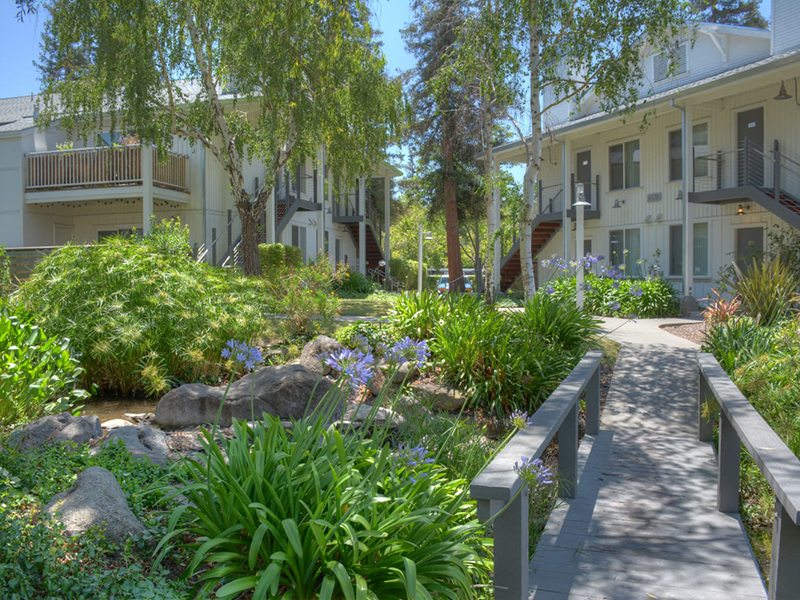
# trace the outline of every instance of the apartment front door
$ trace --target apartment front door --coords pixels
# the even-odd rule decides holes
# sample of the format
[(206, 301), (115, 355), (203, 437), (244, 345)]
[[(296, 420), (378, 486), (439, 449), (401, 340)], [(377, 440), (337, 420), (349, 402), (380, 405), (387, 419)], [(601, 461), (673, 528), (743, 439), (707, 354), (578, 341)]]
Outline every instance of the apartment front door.
[(577, 161), (576, 176), (576, 183), (584, 183), (584, 197), (585, 201), (593, 204), (593, 191), (591, 186), (592, 180), (591, 153), (590, 149), (577, 153), (576, 159)]
[(763, 157), (764, 141), (763, 107), (737, 113), (737, 136), (739, 152), (738, 171), (738, 186), (749, 185), (764, 186), (764, 161)]
[(764, 241), (764, 229), (761, 227), (749, 227), (736, 229), (736, 259), (740, 268), (745, 268), (751, 263), (753, 258), (760, 259), (763, 253)]

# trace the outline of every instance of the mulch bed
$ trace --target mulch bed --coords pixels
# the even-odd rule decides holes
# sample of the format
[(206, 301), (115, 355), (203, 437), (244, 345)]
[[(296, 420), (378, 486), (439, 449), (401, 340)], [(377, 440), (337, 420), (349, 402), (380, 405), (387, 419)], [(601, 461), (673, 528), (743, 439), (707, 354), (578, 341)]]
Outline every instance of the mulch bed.
[(662, 326), (663, 330), (671, 334), (693, 342), (699, 345), (702, 345), (705, 339), (705, 334), (708, 329), (708, 325), (704, 321), (695, 323), (676, 325), (668, 325)]

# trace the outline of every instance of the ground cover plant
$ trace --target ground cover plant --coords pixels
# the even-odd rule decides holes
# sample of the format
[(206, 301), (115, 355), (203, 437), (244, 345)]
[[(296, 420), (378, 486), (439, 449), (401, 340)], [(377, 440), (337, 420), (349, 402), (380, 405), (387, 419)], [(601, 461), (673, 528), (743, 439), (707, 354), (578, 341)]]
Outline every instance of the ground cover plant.
[[(587, 254), (582, 260), (584, 264), (584, 307), (592, 314), (599, 316), (653, 318), (676, 316), (679, 312), (679, 304), (676, 291), (670, 282), (662, 277), (663, 271), (656, 261), (648, 267), (644, 260), (638, 262), (642, 270), (649, 273), (644, 277), (627, 277), (625, 271), (626, 265), (606, 266), (603, 257)], [(560, 257), (554, 255), (549, 259), (542, 260), (542, 266), (548, 270), (548, 282), (541, 287), (538, 292), (549, 295), (567, 305), (575, 303), (577, 277), (575, 275), (576, 264), (569, 265)]]
[[(164, 527), (155, 509), (162, 495), (142, 493), (167, 474), (166, 469), (133, 458), (122, 445), (111, 445), (93, 457), (86, 446), (72, 447), (54, 444), (24, 455), (17, 454), (11, 447), (5, 447), (0, 455), (0, 578), (3, 583), (3, 597), (12, 600), (26, 600), (39, 597), (77, 600), (91, 597), (139, 600), (143, 598), (168, 600), (185, 598), (191, 593), (186, 583), (174, 578), (166, 567), (151, 567), (155, 539), (161, 537)], [(91, 466), (103, 466), (117, 477), (132, 510), (145, 526), (145, 534), (120, 546), (108, 543), (99, 533), (89, 532), (75, 539), (66, 536), (61, 525), (40, 510), (55, 494), (72, 486), (77, 473)]]
[(50, 334), (69, 338), (71, 346), (78, 352), (85, 385), (97, 384), (101, 393), (127, 395), (139, 394), (154, 395), (163, 393), (181, 381), (214, 380), (220, 375), (219, 348), (231, 337), (252, 341), (268, 327), (269, 302), (262, 278), (242, 278), (234, 270), (214, 268), (190, 259), (188, 232), (175, 222), (154, 225), (152, 235), (108, 238), (91, 246), (66, 245), (42, 260), (37, 266), (30, 280), (21, 286), (15, 298), (16, 303), (33, 314), (37, 324)]
[(82, 369), (70, 348), (69, 340), (47, 335), (38, 325), (34, 324), (32, 317), (21, 312), (14, 312), (0, 301), (0, 427), (7, 427), (16, 423), (29, 421), (47, 414), (69, 410), (88, 397), (88, 393), (79, 387)]

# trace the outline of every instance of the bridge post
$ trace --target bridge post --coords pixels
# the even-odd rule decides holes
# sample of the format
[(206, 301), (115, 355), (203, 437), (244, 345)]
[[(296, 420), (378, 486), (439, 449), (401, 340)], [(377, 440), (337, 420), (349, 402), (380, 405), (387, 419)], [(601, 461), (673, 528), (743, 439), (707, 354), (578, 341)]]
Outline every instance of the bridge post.
[(595, 435), (599, 432), (600, 410), (600, 370), (599, 365), (587, 383), (585, 399), (586, 411), (586, 435)]
[(527, 600), (529, 591), (528, 523), (529, 515), (529, 493), (527, 484), (523, 484), (520, 493), (506, 505), (494, 522), (494, 587), (496, 600)]
[(774, 154), (773, 177), (774, 192), (775, 196), (774, 198), (776, 202), (780, 202), (781, 176), (781, 169), (780, 158), (779, 141), (774, 139), (774, 149), (773, 154)]
[(704, 375), (700, 369), (699, 378), (698, 407), (698, 440), (705, 442), (711, 442), (713, 438), (713, 425), (710, 419), (703, 416), (704, 410), (708, 405), (708, 399), (714, 396)]
[(797, 568), (800, 563), (800, 527), (794, 523), (779, 499), (776, 498), (772, 542), (772, 550), (769, 581), (769, 600), (789, 600), (797, 597), (798, 590), (800, 590), (800, 569)]
[(730, 420), (722, 408), (719, 419), (719, 446), (718, 469), (718, 484), (717, 507), (720, 512), (731, 513), (738, 513), (740, 464), (740, 439)]
[(578, 438), (578, 403), (575, 403), (566, 415), (558, 433), (558, 474), (562, 498), (574, 498), (577, 490), (577, 460)]

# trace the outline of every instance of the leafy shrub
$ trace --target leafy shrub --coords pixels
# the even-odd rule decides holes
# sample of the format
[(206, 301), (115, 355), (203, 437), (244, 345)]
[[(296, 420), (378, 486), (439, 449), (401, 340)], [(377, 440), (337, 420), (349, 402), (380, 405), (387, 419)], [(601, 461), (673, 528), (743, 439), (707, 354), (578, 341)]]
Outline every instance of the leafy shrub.
[(796, 276), (800, 277), (800, 231), (794, 228), (787, 228), (783, 229), (776, 225), (775, 230), (768, 233), (769, 244), (766, 256), (773, 261), (779, 261), (787, 266)]
[(761, 325), (758, 320), (747, 317), (741, 317), (713, 326), (706, 332), (705, 337), (701, 350), (713, 354), (728, 373), (732, 373), (738, 365), (753, 359), (769, 352), (773, 345), (774, 330)]
[(488, 581), (491, 569), (486, 542), (480, 535), (473, 502), (469, 502), (467, 481), (447, 478), (443, 468), (430, 462), (424, 449), (391, 449), (380, 430), (368, 440), (365, 427), (358, 432), (340, 432), (334, 427), (326, 428), (325, 418), (297, 420), (287, 431), (274, 416), (264, 415), (264, 423), (235, 423), (233, 440), (219, 439), (224, 454), (209, 433), (203, 443), (209, 458), (188, 460), (179, 491), (189, 500), (170, 517), (171, 533), (161, 541), (161, 554), (167, 552), (170, 539), (183, 539), (194, 555), (186, 574), (202, 573), (203, 590), (216, 589), (217, 597), (232, 598), (245, 591), (254, 597), (337, 598), (393, 598), (421, 597), (466, 598), (477, 596), (473, 583)]
[(7, 426), (35, 419), (43, 415), (70, 409), (75, 403), (88, 397), (87, 393), (77, 387), (83, 370), (70, 352), (68, 340), (49, 336), (28, 317), (10, 312), (7, 307), (0, 306), (0, 426)]
[(369, 294), (375, 291), (377, 286), (360, 272), (353, 269), (349, 266), (345, 265), (342, 276), (336, 287), (337, 290), (347, 293)]
[[(602, 276), (591, 273), (585, 273), (584, 306), (590, 313), (601, 316), (622, 316), (635, 315), (641, 318), (656, 318), (673, 316), (679, 313), (679, 304), (676, 291), (670, 281), (660, 278), (630, 279)], [(540, 292), (550, 295), (566, 305), (575, 303), (576, 277), (567, 277), (552, 281), (541, 288)]]
[(271, 299), (273, 310), (284, 317), (283, 325), (286, 336), (301, 335), (308, 335), (323, 327), (331, 324), (338, 310), (340, 301), (333, 290), (341, 279), (343, 273), (331, 269), (326, 256), (320, 255), (318, 260), (307, 265), (303, 263), (293, 267), (289, 266), (276, 267), (267, 273), (266, 288)]
[(259, 253), (259, 257), (263, 273), (268, 274), (274, 270), (279, 270), (285, 267), (297, 267), (303, 263), (302, 250), (294, 246), (288, 246), (278, 243), (274, 244), (260, 244), (258, 247)]
[(589, 312), (578, 308), (574, 303), (563, 304), (546, 295), (537, 294), (528, 302), (524, 304), (523, 311), (513, 314), (522, 337), (537, 345), (556, 345), (575, 356), (580, 357), (593, 346), (593, 342), (600, 332), (600, 321)]
[(447, 306), (435, 292), (423, 291), (422, 293), (406, 292), (400, 295), (396, 301), (394, 307), (389, 314), (389, 321), (400, 336), (407, 336), (417, 339), (430, 339), (434, 327), (446, 314)]
[(800, 285), (800, 275), (793, 272), (789, 266), (778, 259), (759, 261), (755, 259), (743, 270), (734, 262), (733, 267), (736, 274), (735, 281), (723, 276), (724, 282), (733, 289), (740, 299), (744, 312), (754, 318), (759, 318), (764, 325), (771, 325), (788, 315), (800, 299), (797, 292)]
[(5, 251), (5, 246), (0, 245), (0, 300), (8, 297), (12, 290), (12, 284), (9, 259)]
[(85, 383), (96, 383), (103, 392), (130, 395), (143, 392), (149, 395), (161, 394), (178, 382), (217, 377), (220, 367), (219, 350), (227, 339), (253, 340), (266, 329), (268, 307), (263, 280), (242, 278), (233, 271), (194, 263), (187, 253), (176, 252), (163, 240), (174, 238), (174, 229), (161, 235), (167, 225), (154, 226), (153, 234), (142, 239), (113, 237), (91, 246), (65, 246), (40, 261), (30, 279), (19, 289), (18, 302), (36, 315), (37, 321), (48, 333), (66, 337), (79, 354)]
[(352, 349), (361, 348), (366, 341), (372, 351), (383, 347), (388, 349), (398, 337), (393, 327), (389, 325), (378, 323), (367, 322), (359, 320), (338, 330), (335, 337), (340, 342), (347, 348)]

